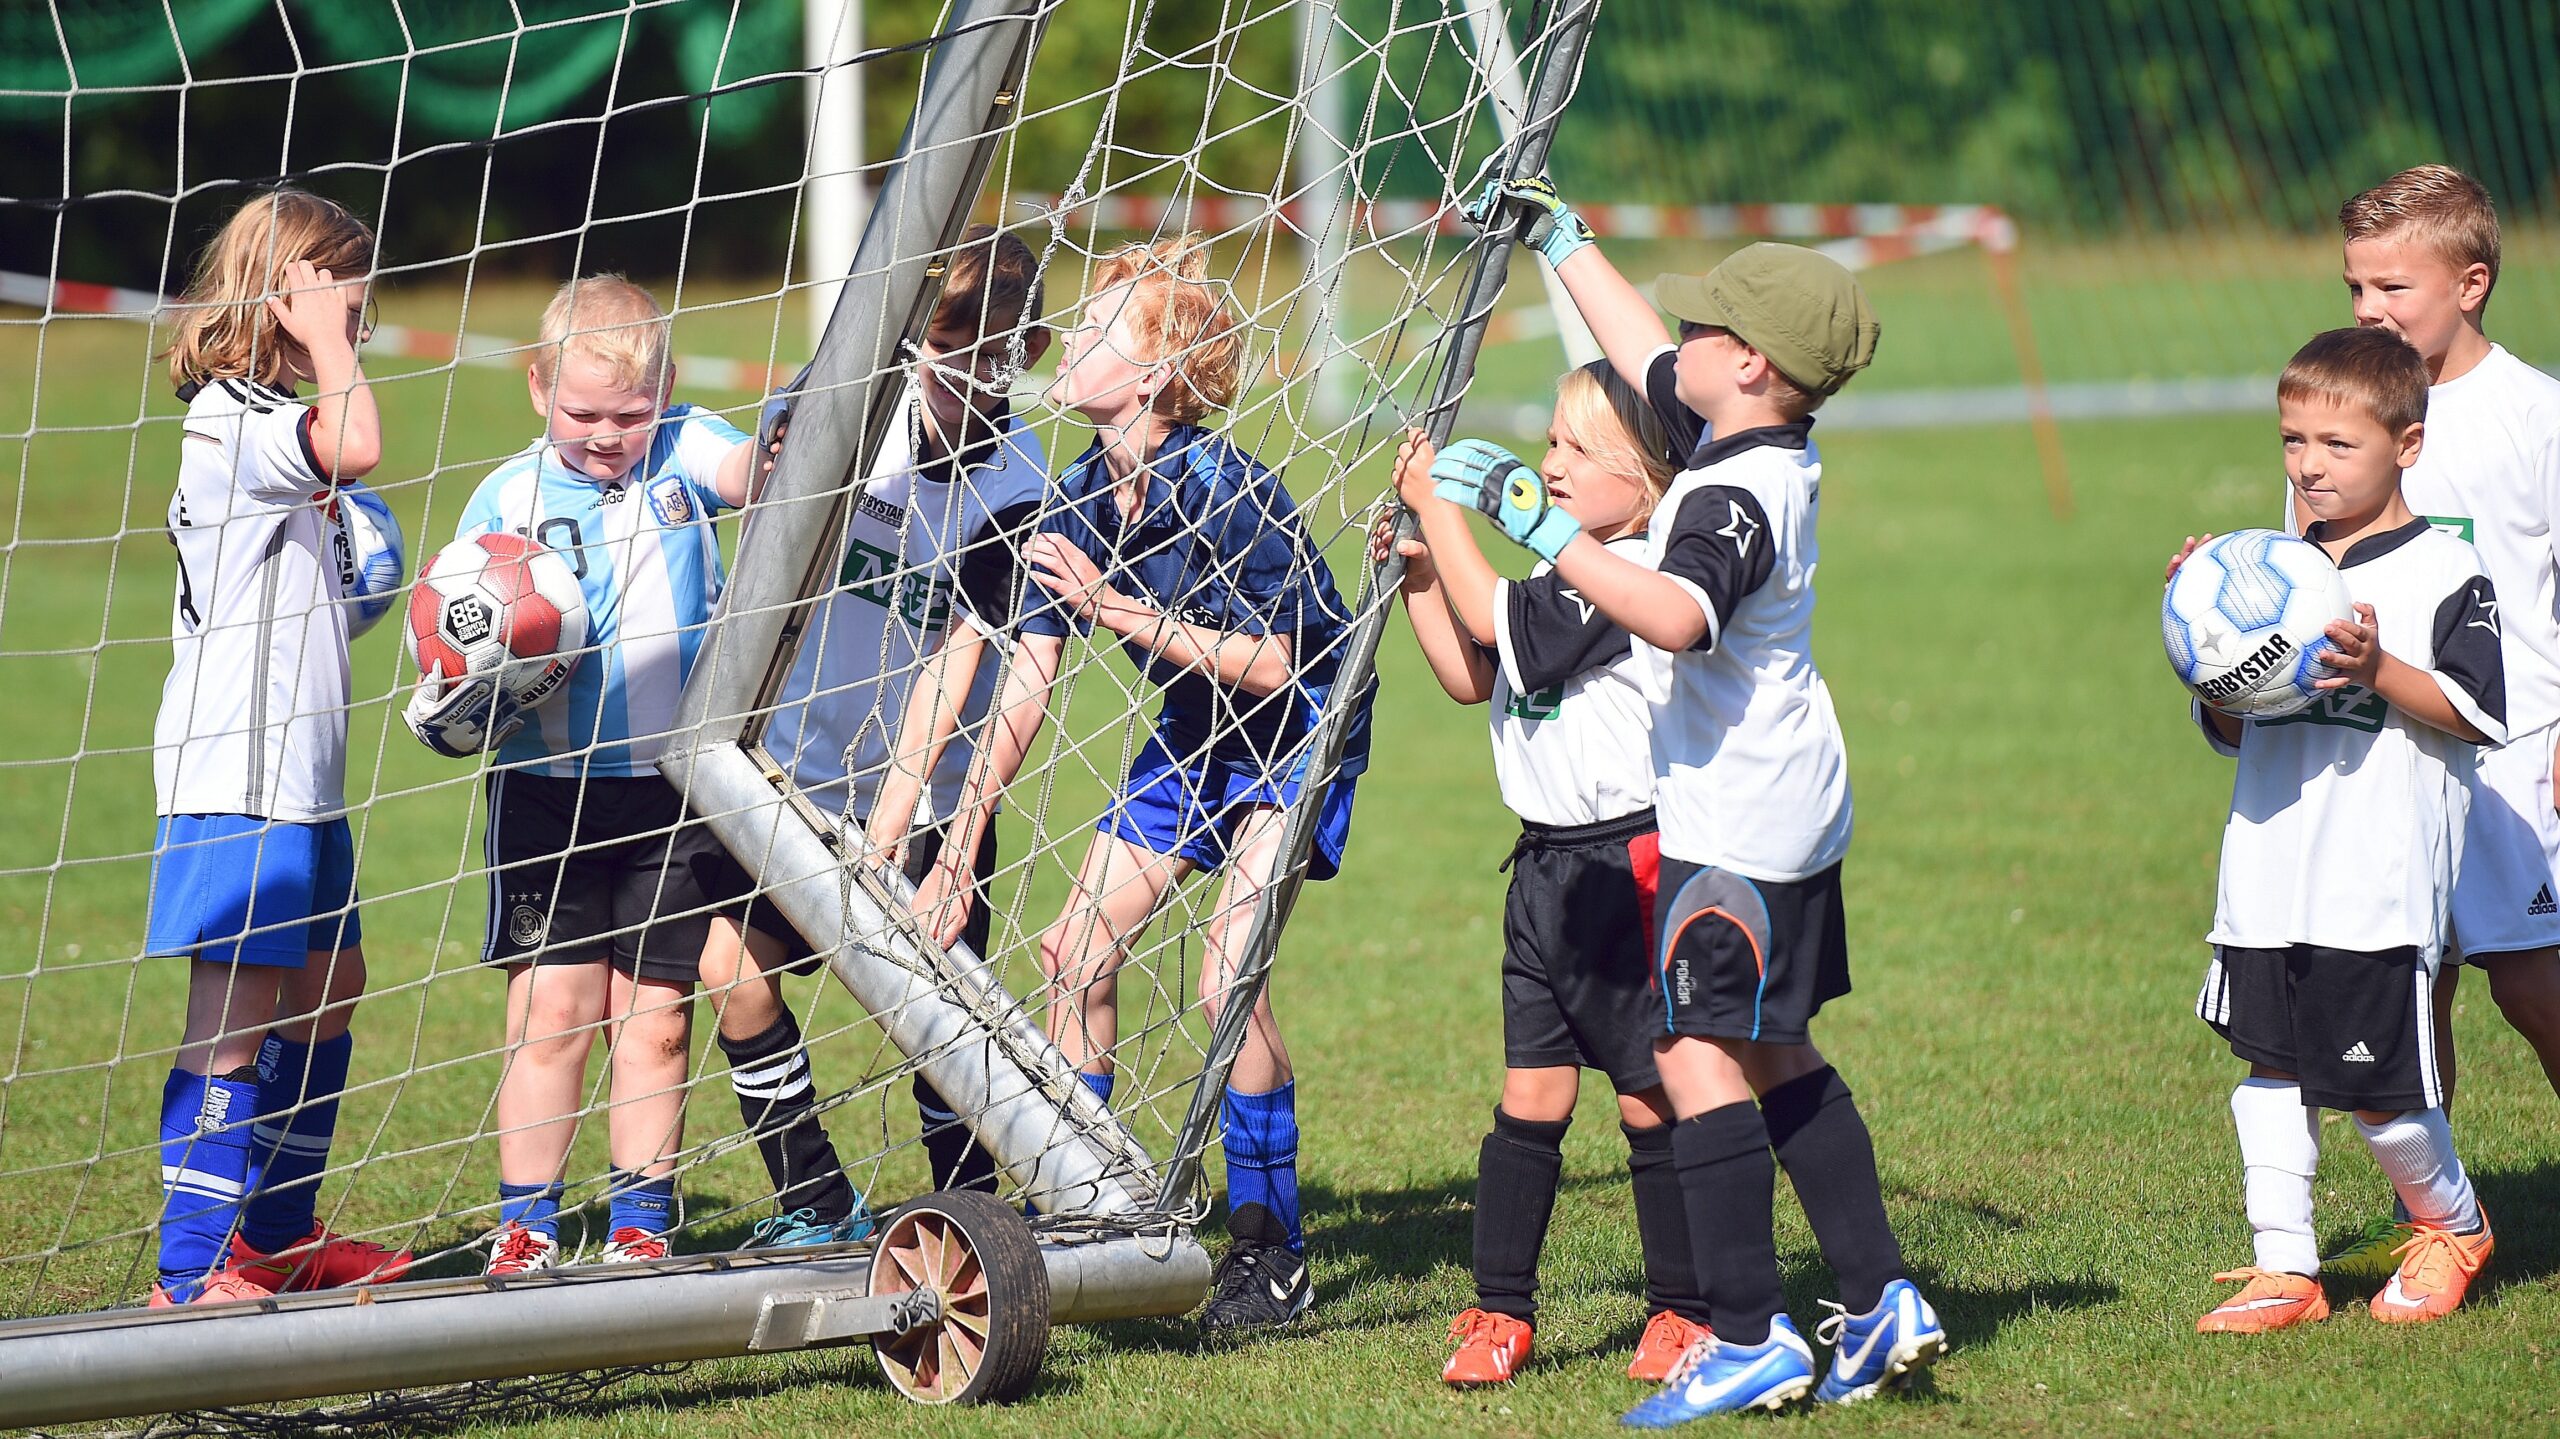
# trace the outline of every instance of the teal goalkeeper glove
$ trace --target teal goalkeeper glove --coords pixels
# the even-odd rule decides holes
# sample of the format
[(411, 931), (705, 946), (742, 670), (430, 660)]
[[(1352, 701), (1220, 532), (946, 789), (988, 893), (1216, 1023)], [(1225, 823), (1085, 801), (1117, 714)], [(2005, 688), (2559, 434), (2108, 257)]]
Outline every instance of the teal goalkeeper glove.
[(1540, 252), (1552, 267), (1559, 267), (1576, 252), (1595, 243), (1595, 236), (1586, 222), (1563, 201), (1550, 180), (1542, 176), (1513, 181), (1496, 178), (1488, 181), (1478, 195), (1461, 208), (1462, 215), (1480, 228), (1489, 228), (1502, 200), (1509, 197), (1534, 212), (1534, 217), (1521, 235), (1522, 241)]
[(1442, 450), (1429, 470), (1437, 496), (1486, 514), (1510, 538), (1552, 563), (1581, 531), (1578, 521), (1551, 501), (1541, 475), (1509, 452), (1484, 440), (1461, 440)]

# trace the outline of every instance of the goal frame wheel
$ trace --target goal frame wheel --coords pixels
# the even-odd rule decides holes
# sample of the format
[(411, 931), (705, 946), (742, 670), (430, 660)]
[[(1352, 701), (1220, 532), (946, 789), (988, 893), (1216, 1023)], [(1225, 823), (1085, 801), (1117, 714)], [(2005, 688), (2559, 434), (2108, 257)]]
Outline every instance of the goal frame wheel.
[(874, 1336), (873, 1349), (889, 1385), (913, 1402), (929, 1404), (1001, 1403), (1020, 1397), (1034, 1382), (1044, 1361), (1051, 1324), (1051, 1290), (1045, 1261), (1023, 1216), (993, 1196), (973, 1191), (947, 1191), (919, 1198), (895, 1209), (880, 1229), (867, 1288), (874, 1297), (914, 1296), (929, 1313), (908, 1329)]

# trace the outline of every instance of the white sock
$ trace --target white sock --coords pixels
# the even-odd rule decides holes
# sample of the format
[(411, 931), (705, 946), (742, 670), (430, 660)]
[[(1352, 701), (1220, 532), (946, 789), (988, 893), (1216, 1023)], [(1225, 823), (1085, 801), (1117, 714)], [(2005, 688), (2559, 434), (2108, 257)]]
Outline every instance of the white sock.
[(2447, 1117), (2441, 1108), (2406, 1112), (2380, 1125), (2368, 1125), (2359, 1117), (2356, 1123), (2381, 1169), (2389, 1177), (2412, 1218), (2420, 1223), (2468, 1233), (2478, 1228), (2482, 1218), (2473, 1187), (2454, 1150)]
[(2232, 1110), (2244, 1167), (2246, 1212), (2254, 1230), (2257, 1267), (2270, 1271), (2315, 1275), (2320, 1265), (2312, 1218), (2313, 1181), (2319, 1156), (2318, 1113), (2304, 1106), (2298, 1083), (2250, 1077), (2233, 1091)]

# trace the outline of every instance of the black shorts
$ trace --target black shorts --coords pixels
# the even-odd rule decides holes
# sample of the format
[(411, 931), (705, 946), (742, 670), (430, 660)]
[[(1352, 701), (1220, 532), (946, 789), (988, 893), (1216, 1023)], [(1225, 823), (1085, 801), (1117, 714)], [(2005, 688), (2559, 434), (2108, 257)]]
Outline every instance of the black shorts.
[(696, 880), (693, 857), (720, 847), (707, 827), (689, 817), (679, 792), (659, 776), (563, 778), (500, 770), (488, 779), (489, 818), (484, 842), (491, 875), (484, 962), (502, 965), (605, 962), (642, 978), (693, 984), (709, 931), (710, 904)]
[(1527, 825), (1508, 863), (1513, 872), (1505, 903), (1502, 984), (1505, 1061), (1512, 1068), (1579, 1067), (1604, 1071), (1619, 1095), (1636, 1093), (1659, 1085), (1651, 1043), (1659, 1028), (1659, 1004), (1651, 983), (1652, 930), (1659, 839), (1653, 810), (1618, 819), (1575, 827)]
[(1661, 863), (1655, 930), (1658, 937), (1656, 1033), (1786, 1044), (1808, 1043), (1810, 1021), (1824, 1003), (1851, 992), (1839, 864), (1801, 881), (1756, 881), (1729, 870), (1707, 867), (1665, 856)]
[(2432, 977), (2415, 946), (2365, 952), (2299, 945), (2276, 949), (2218, 947), (2198, 997), (2197, 1013), (2223, 1038), (2236, 1058), (2297, 1075), (2305, 1104), (2322, 1108), (2397, 1112), (2435, 1108), (2443, 1099), (2434, 1053)]
[[(785, 960), (767, 972), (779, 974), (812, 973), (822, 966), (822, 957), (771, 901), (757, 894), (756, 882), (725, 848), (715, 844), (708, 852), (696, 855), (693, 862), (699, 884), (719, 913), (781, 944)], [(997, 861), (996, 824), (983, 827), (973, 869), (975, 898), (960, 939), (983, 958), (992, 929), (990, 888)], [(911, 838), (904, 872), (909, 881), (919, 883), (939, 859), (948, 831), (937, 824), (920, 829)]]

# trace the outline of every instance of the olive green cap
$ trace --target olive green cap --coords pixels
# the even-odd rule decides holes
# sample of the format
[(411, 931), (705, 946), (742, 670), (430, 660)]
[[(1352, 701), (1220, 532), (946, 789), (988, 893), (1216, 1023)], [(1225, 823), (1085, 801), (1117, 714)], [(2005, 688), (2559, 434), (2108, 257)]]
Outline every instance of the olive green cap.
[(1873, 358), (1881, 328), (1855, 276), (1838, 262), (1810, 248), (1762, 241), (1733, 253), (1705, 275), (1664, 275), (1657, 282), (1657, 298), (1662, 308), (1683, 321), (1727, 329), (1767, 357), (1777, 370), (1804, 389), (1826, 396), (1835, 393)]

